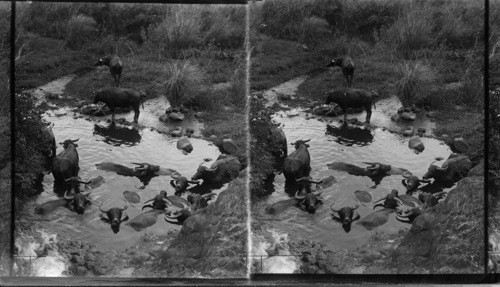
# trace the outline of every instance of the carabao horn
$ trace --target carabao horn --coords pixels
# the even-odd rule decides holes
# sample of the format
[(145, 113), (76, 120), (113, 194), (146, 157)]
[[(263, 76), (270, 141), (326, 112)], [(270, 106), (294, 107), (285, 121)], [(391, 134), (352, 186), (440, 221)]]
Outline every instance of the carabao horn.
[(299, 192), (298, 190), (295, 194), (295, 198), (299, 200), (302, 200), (306, 197), (304, 196), (299, 196), (298, 193)]
[(68, 196), (67, 193), (69, 191), (66, 191), (64, 195), (64, 198), (68, 200), (73, 200), (74, 198), (74, 196)]
[(333, 208), (333, 206), (335, 202), (330, 205), (330, 209), (334, 212), (338, 212), (341, 210), (337, 210)]
[(99, 207), (99, 210), (104, 213), (110, 212), (108, 211), (111, 209), (104, 210), (103, 211), (102, 206), (104, 202), (103, 201)]

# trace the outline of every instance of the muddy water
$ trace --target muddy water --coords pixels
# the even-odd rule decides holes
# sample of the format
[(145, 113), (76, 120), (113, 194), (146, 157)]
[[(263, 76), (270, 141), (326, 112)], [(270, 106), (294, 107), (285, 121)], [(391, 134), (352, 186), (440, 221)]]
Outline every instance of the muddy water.
[[(180, 229), (180, 225), (173, 225), (166, 222), (160, 214), (155, 224), (139, 232), (122, 223), (119, 233), (114, 234), (109, 225), (99, 219), (99, 205), (104, 202), (104, 207), (121, 207), (125, 204), (123, 192), (127, 190), (138, 193), (141, 198), (141, 203), (130, 205), (126, 211), (130, 219), (140, 214), (143, 202), (152, 198), (162, 189), (167, 191), (168, 195), (173, 195), (174, 191), (170, 184), (171, 176), (153, 177), (145, 189), (139, 189), (143, 184), (135, 177), (125, 177), (109, 171), (97, 170), (96, 163), (111, 162), (130, 167), (134, 166), (131, 162), (145, 162), (172, 169), (189, 178), (195, 173), (198, 166), (206, 158), (216, 159), (220, 153), (218, 149), (210, 143), (200, 139), (192, 138), (193, 151), (187, 155), (176, 148), (177, 140), (153, 129), (172, 129), (174, 124), (166, 125), (158, 120), (158, 116), (164, 113), (169, 104), (164, 99), (158, 98), (145, 103), (139, 118), (139, 124), (134, 127), (117, 124), (113, 129), (106, 121), (107, 117), (84, 118), (74, 113), (67, 107), (45, 113), (44, 118), (53, 124), (52, 128), (57, 142), (79, 138), (78, 145), (80, 176), (84, 181), (99, 176), (103, 177), (105, 181), (103, 185), (93, 190), (91, 197), (92, 204), (88, 207), (83, 215), (79, 215), (61, 206), (47, 216), (33, 214), (35, 206), (58, 198), (53, 191), (53, 177), (51, 173), (44, 177), (42, 194), (28, 206), (27, 211), (23, 216), (35, 221), (37, 226), (48, 233), (68, 236), (73, 239), (94, 243), (98, 249), (123, 249), (132, 245), (144, 234), (164, 234), (171, 229)], [(68, 83), (65, 77), (47, 85), (33, 94), (40, 100), (46, 100), (44, 90), (64, 96), (64, 85)], [(197, 134), (201, 125), (192, 118), (188, 118), (180, 126), (195, 128)], [(131, 122), (134, 112), (126, 114), (117, 114), (117, 118), (124, 117)], [(63, 150), (62, 146), (58, 145), (57, 154)], [(213, 192), (218, 194), (224, 188)]]
[[(387, 223), (370, 231), (354, 223), (350, 232), (346, 233), (340, 224), (331, 219), (330, 204), (335, 203), (334, 207), (353, 206), (357, 203), (354, 196), (356, 190), (368, 191), (372, 196), (373, 201), (357, 208), (362, 218), (373, 212), (373, 202), (382, 198), (394, 188), (403, 194), (405, 189), (400, 180), (404, 178), (400, 175), (385, 176), (377, 186), (370, 178), (352, 175), (342, 171), (328, 169), (327, 164), (335, 162), (343, 162), (365, 167), (362, 162), (379, 162), (410, 170), (415, 175), (422, 177), (431, 163), (437, 156), (447, 158), (451, 152), (448, 147), (436, 139), (422, 138), (426, 149), (418, 155), (408, 148), (409, 139), (386, 131), (382, 127), (396, 128), (399, 130), (403, 125), (393, 123), (390, 119), (390, 113), (394, 113), (398, 107), (398, 102), (393, 98), (377, 103), (377, 108), (372, 115), (372, 126), (367, 129), (354, 128), (346, 130), (327, 131), (327, 124), (338, 125), (338, 120), (342, 117), (330, 118), (315, 118), (307, 119), (310, 115), (298, 110), (277, 112), (274, 116), (275, 121), (284, 125), (283, 129), (289, 144), (299, 139), (310, 139), (311, 175), (315, 181), (333, 175), (337, 182), (331, 187), (325, 190), (322, 195), (323, 203), (313, 216), (293, 206), (275, 215), (269, 215), (264, 212), (265, 207), (290, 198), (284, 191), (285, 180), (282, 174), (275, 177), (273, 194), (263, 201), (256, 204), (253, 209), (253, 216), (259, 220), (267, 220), (281, 227), (304, 238), (325, 243), (331, 249), (343, 248), (353, 249), (365, 243), (374, 232), (396, 233), (405, 224), (396, 220), (394, 214), (390, 215)], [(419, 127), (433, 128), (433, 124), (420, 117), (412, 125)], [(348, 116), (348, 118), (356, 117), (363, 122), (365, 118), (365, 112)], [(290, 146), (289, 153), (293, 152), (294, 148)]]

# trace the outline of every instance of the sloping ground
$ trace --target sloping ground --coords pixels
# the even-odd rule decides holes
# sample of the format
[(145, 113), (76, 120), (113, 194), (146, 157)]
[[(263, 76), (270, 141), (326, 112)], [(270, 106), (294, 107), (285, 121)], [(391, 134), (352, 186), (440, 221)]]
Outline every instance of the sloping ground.
[(246, 277), (247, 267), (247, 228), (246, 224), (248, 216), (246, 206), (247, 197), (245, 171), (243, 175), (233, 181), (225, 191), (221, 192), (215, 203), (197, 212), (186, 221), (176, 238), (161, 256), (162, 262), (158, 269), (151, 275), (157, 277), (214, 278), (241, 278)]
[(25, 47), (22, 55), (16, 63), (16, 92), (26, 89), (33, 88), (47, 83), (75, 71), (92, 65), (97, 57), (86, 51), (74, 51), (64, 46), (64, 41), (48, 38), (39, 37), (33, 34), (28, 34)]
[(270, 88), (287, 81), (295, 77), (302, 75), (306, 72), (326, 66), (328, 58), (332, 55), (324, 51), (319, 51), (312, 53), (308, 50), (304, 49), (300, 43), (292, 41), (278, 39), (274, 39), (261, 33), (258, 38), (254, 40), (251, 58), (252, 65), (250, 71), (250, 82), (252, 90), (261, 90)]
[(484, 224), (484, 179), (479, 170), (472, 175), (460, 181), (455, 189), (450, 191), (445, 201), (429, 210), (414, 221), (410, 230), (393, 254), (392, 264), (398, 265), (398, 273), (414, 273), (419, 271), (434, 273), (484, 273)]

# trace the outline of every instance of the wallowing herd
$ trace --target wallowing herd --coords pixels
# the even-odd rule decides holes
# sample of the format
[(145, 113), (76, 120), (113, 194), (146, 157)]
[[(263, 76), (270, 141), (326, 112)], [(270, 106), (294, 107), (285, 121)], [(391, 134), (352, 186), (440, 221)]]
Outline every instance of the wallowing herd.
[[(344, 230), (349, 233), (353, 221), (360, 220), (360, 224), (371, 230), (375, 226), (372, 221), (386, 222), (388, 213), (396, 212), (396, 218), (400, 221), (410, 223), (428, 207), (436, 205), (446, 194), (442, 189), (449, 187), (467, 175), (472, 167), (470, 159), (465, 154), (453, 153), (440, 167), (431, 163), (426, 173), (420, 178), (412, 174), (409, 170), (392, 166), (386, 163), (372, 162), (364, 162), (368, 166), (360, 167), (349, 163), (335, 162), (327, 165), (329, 169), (342, 171), (346, 171), (350, 174), (370, 177), (377, 185), (383, 177), (394, 175), (402, 176), (401, 184), (405, 194), (400, 194), (398, 190), (394, 189), (383, 198), (374, 202), (373, 210), (379, 207), (383, 209), (363, 218), (355, 210), (359, 207), (359, 196), (366, 196), (365, 202), (371, 202), (371, 195), (366, 192), (358, 191), (354, 192), (355, 198), (358, 202), (357, 206), (345, 206), (335, 207), (335, 202), (330, 206), (332, 211), (332, 219), (341, 223)], [(295, 201), (288, 200), (276, 203), (266, 208), (267, 214), (275, 214), (281, 208), (288, 207), (293, 203), (303, 210), (313, 214), (317, 211), (323, 202), (321, 194), (328, 191), (318, 186), (323, 180), (313, 180), (310, 175), (311, 169), (311, 160), (309, 152), (310, 144), (310, 139), (305, 140), (297, 140), (290, 144), (296, 148), (290, 155), (282, 154), (282, 171), (285, 178), (285, 192), (290, 196), (294, 197)], [(366, 112), (366, 123), (370, 124), (371, 106), (375, 106), (375, 102), (378, 96), (377, 92), (370, 92), (365, 90), (352, 88), (355, 65), (352, 59), (347, 56), (332, 60), (328, 67), (340, 66), (347, 81), (347, 88), (341, 88), (330, 91), (325, 94), (325, 104), (335, 103), (339, 105), (344, 114), (344, 124), (347, 124), (347, 108), (364, 108)], [(281, 150), (286, 150), (287, 140), (283, 131), (279, 128), (271, 134), (279, 139), (274, 138), (273, 142), (282, 145)], [(316, 183), (316, 189), (311, 185)], [(418, 193), (418, 198), (412, 195)]]
[[(131, 191), (123, 192), (125, 203), (124, 207), (106, 207), (103, 201), (99, 206), (100, 214), (100, 220), (110, 225), (113, 232), (118, 234), (121, 223), (125, 222), (137, 230), (141, 230), (155, 223), (157, 214), (163, 214), (165, 221), (176, 224), (181, 224), (195, 212), (200, 209), (206, 208), (217, 195), (211, 191), (219, 188), (236, 178), (244, 167), (237, 156), (222, 153), (213, 163), (210, 167), (204, 166), (205, 160), (197, 167), (193, 176), (189, 179), (173, 169), (161, 167), (155, 164), (131, 162), (136, 166), (130, 167), (110, 162), (96, 163), (97, 169), (114, 172), (119, 175), (138, 178), (144, 185), (138, 189), (143, 189), (152, 178), (159, 176), (171, 176), (170, 184), (174, 190), (171, 195), (167, 195), (167, 190), (162, 190), (153, 198), (142, 203), (142, 210), (151, 209), (130, 220), (125, 211), (129, 207), (129, 203), (140, 203), (141, 199), (138, 193)], [(78, 139), (67, 139), (59, 143), (64, 147), (60, 153), (56, 155), (56, 140), (50, 126), (46, 126), (43, 131), (42, 137), (46, 144), (50, 147), (44, 155), (47, 159), (46, 169), (52, 172), (54, 179), (54, 192), (60, 198), (40, 204), (35, 209), (35, 213), (41, 215), (48, 215), (57, 208), (63, 206), (76, 213), (82, 215), (94, 201), (91, 195), (93, 190), (104, 183), (103, 177), (99, 176), (90, 180), (82, 180), (79, 175), (79, 170)], [(132, 106), (135, 112), (134, 122), (138, 123), (139, 107), (143, 102), (145, 94), (139, 91), (119, 87), (123, 62), (115, 55), (102, 58), (95, 65), (108, 65), (116, 86), (97, 91), (94, 97), (94, 103), (103, 102), (107, 104), (112, 112), (112, 124), (114, 120), (114, 107)], [(187, 194), (186, 198), (181, 197)]]
[[(394, 189), (384, 197), (374, 202), (373, 208), (382, 207), (382, 211), (377, 213), (378, 216), (384, 213), (396, 212), (396, 218), (401, 221), (410, 223), (428, 207), (436, 205), (446, 194), (442, 189), (449, 187), (467, 175), (472, 166), (470, 159), (465, 155), (454, 153), (439, 167), (431, 163), (427, 171), (421, 179), (414, 175), (408, 170), (377, 162), (366, 162), (366, 168), (340, 162), (328, 164), (329, 169), (346, 171), (350, 174), (369, 177), (378, 182), (385, 176), (396, 175), (402, 176), (402, 186), (406, 194), (399, 194), (398, 190)], [(295, 146), (295, 151), (283, 159), (282, 171), (285, 178), (285, 192), (296, 199), (295, 203), (299, 208), (312, 214), (318, 210), (323, 202), (321, 194), (329, 190), (319, 186), (323, 180), (312, 180), (310, 175), (311, 169), (311, 160), (309, 152), (309, 140), (296, 140), (291, 145)], [(341, 223), (346, 232), (350, 231), (352, 222), (360, 219), (360, 215), (355, 211), (360, 205), (352, 206), (335, 207), (332, 203), (331, 207), (333, 219)], [(290, 206), (283, 201), (274, 204), (266, 209), (268, 213), (275, 214), (280, 207)], [(356, 191), (355, 196), (356, 201), (364, 195), (362, 191)], [(364, 202), (371, 202), (371, 195), (366, 192), (370, 198)], [(311, 185), (316, 183), (316, 189)], [(412, 195), (418, 193), (418, 198)]]

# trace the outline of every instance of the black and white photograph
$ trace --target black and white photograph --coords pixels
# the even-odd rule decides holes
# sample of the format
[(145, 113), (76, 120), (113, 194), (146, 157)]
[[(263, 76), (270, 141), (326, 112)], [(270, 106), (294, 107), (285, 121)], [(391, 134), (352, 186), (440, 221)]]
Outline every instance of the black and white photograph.
[(85, 3), (17, 2), (16, 6), (15, 73), (16, 128), (15, 234), (14, 276), (55, 277), (94, 276), (148, 278), (245, 278), (247, 274), (246, 134), (245, 125), (246, 101), (246, 9), (244, 5)]
[(220, 285), (413, 284), (470, 284), (498, 282), (500, 270), (500, 147), (500, 0), (159, 0), (147, 2), (29, 1), (0, 1), (0, 283), (7, 285)]
[(483, 84), (484, 44), (484, 3), (480, 1), (325, 1), (273, 0), (252, 3), (250, 9), (251, 68), (250, 73), (251, 104), (250, 108), (251, 154), (252, 273), (339, 274), (480, 274), (485, 271), (484, 216), (484, 95)]

